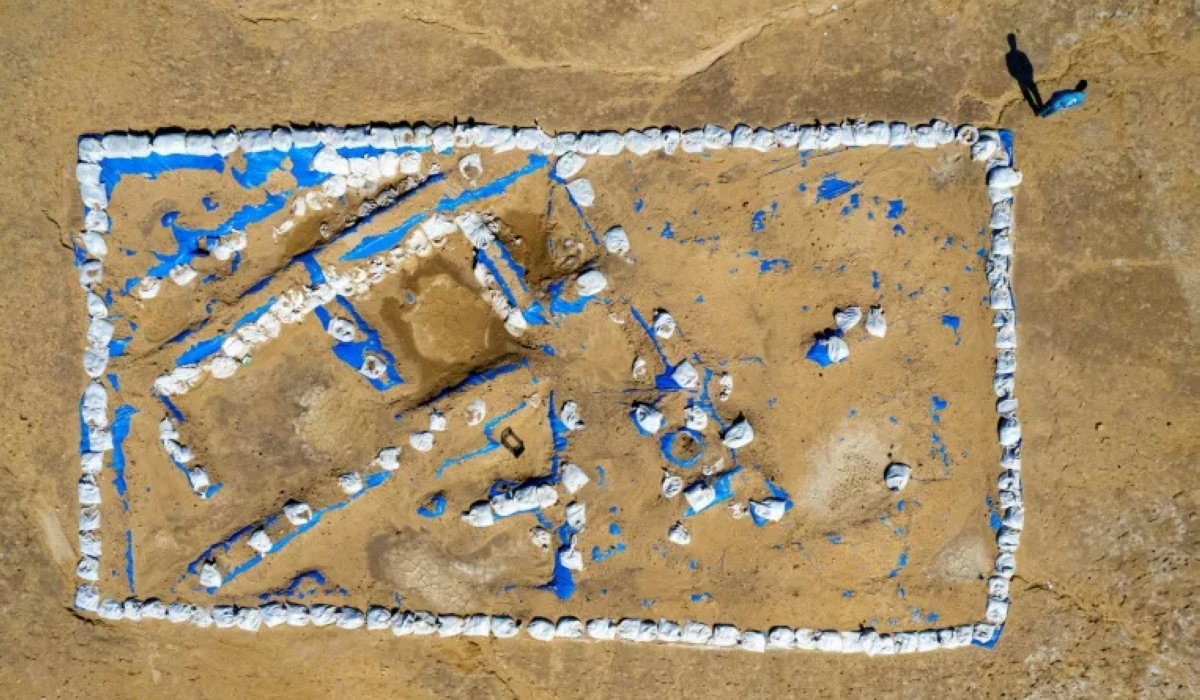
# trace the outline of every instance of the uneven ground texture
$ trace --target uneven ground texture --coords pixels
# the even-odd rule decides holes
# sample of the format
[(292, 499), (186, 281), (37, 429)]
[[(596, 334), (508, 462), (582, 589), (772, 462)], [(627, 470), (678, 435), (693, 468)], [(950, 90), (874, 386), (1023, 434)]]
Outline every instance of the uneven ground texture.
[[(1200, 380), (1200, 264), (1194, 230), (1197, 220), (1197, 9), (1187, 3), (995, 3), (985, 9), (949, 2), (918, 8), (875, 1), (828, 4), (566, 3), (536, 9), (523, 4), (431, 2), (425, 5), (224, 2), (76, 8), (63, 2), (5, 3), (0, 31), (0, 151), (2, 334), (0, 434), (4, 496), (0, 510), (0, 686), (13, 698), (598, 697), (813, 695), (872, 697), (1189, 697), (1200, 682), (1195, 621)], [(1024, 483), (1028, 513), (1008, 626), (998, 648), (876, 659), (799, 653), (762, 655), (613, 644), (410, 640), (309, 629), (280, 636), (92, 623), (72, 615), (74, 486), (84, 309), (65, 240), (78, 217), (73, 166), (77, 134), (118, 129), (453, 119), (540, 125), (550, 130), (714, 122), (761, 124), (856, 117), (920, 120), (936, 117), (1013, 128), (1025, 183), (1019, 192), (1015, 286), (1021, 308), (1018, 389), (1025, 428)], [(1035, 65), (1043, 93), (1089, 79), (1089, 104), (1048, 121), (1034, 119), (1004, 67), (1005, 33), (1015, 31)]]

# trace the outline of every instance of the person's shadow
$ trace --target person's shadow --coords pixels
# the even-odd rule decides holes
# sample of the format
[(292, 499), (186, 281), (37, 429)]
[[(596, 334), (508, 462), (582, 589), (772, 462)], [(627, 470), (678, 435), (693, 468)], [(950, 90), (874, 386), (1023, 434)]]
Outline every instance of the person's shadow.
[(1007, 37), (1009, 50), (1005, 57), (1008, 72), (1018, 83), (1024, 98), (1035, 114), (1039, 114), (1044, 106), (1034, 78), (1034, 69), (1027, 55), (1018, 49), (1015, 34), (1009, 33)]

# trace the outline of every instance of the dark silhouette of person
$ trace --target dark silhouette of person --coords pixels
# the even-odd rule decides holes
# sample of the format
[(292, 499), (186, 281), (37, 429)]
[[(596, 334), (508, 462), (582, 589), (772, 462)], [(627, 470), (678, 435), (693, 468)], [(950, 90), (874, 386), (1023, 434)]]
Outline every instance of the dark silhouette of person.
[(1007, 37), (1009, 50), (1005, 57), (1007, 69), (1011, 77), (1018, 82), (1023, 96), (1035, 114), (1040, 114), (1044, 106), (1034, 78), (1034, 69), (1027, 55), (1017, 48), (1017, 42), (1015, 34), (1009, 33)]

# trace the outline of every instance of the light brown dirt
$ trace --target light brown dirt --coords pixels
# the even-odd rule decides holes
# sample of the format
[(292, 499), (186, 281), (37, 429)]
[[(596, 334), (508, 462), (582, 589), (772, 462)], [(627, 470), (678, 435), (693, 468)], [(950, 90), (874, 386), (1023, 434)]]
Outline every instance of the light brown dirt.
[[(988, 8), (941, 3), (919, 9), (882, 3), (701, 5), (578, 4), (553, 9), (437, 2), (415, 6), (211, 2), (181, 6), (77, 8), (52, 2), (5, 7), (2, 52), (4, 286), (3, 438), (6, 499), (0, 507), (0, 683), (8, 697), (603, 697), (764, 695), (770, 692), (859, 697), (1188, 697), (1198, 683), (1195, 620), (1200, 281), (1196, 247), (1197, 9), (1184, 3), (1056, 6), (1016, 2)], [(84, 311), (64, 241), (79, 221), (72, 167), (77, 134), (117, 129), (466, 118), (567, 130), (641, 124), (762, 123), (855, 117), (923, 120), (931, 116), (1013, 128), (1025, 183), (1020, 190), (1015, 287), (1022, 314), (1018, 392), (1024, 424), (1027, 515), (1009, 624), (998, 648), (880, 659), (589, 645), (397, 639), (308, 629), (261, 635), (92, 622), (71, 614), (77, 392)], [(269, 352), (233, 381), (254, 382), (247, 393), (270, 392), (275, 372), (292, 375), (278, 411), (259, 416), (214, 393), (189, 394), (215, 462), (246, 458), (213, 438), (236, 429), (264, 451), (231, 487), (251, 496), (218, 512), (161, 508), (143, 573), (148, 585), (169, 585), (180, 560), (243, 518), (373, 452), (376, 440), (347, 446), (339, 435), (377, 432), (391, 414), (355, 393), (352, 376)], [(447, 490), (453, 509), (509, 466), (489, 462), (473, 478), (453, 476), (394, 497), (386, 527), (374, 511), (348, 511), (341, 530), (269, 564), (272, 572), (234, 592), (246, 596), (317, 564), (378, 600), (398, 589), (437, 608), (495, 604), (494, 589), (514, 579), (482, 564), (518, 558), (536, 565), (520, 574), (536, 584), (545, 569), (524, 541), (524, 527), (458, 535), (407, 516), (434, 488)], [(764, 474), (786, 480), (806, 517), (778, 541), (820, 539), (824, 524), (873, 517), (880, 504), (861, 497), (856, 465), (892, 443), (926, 451), (923, 434), (888, 436), (844, 423), (840, 386), (809, 387), (739, 369), (735, 401), (766, 396), (775, 385), (793, 383), (773, 413), (762, 408)], [(735, 577), (711, 577), (717, 612), (695, 611), (662, 566), (622, 555), (580, 577), (592, 599), (576, 613), (635, 614), (641, 598), (660, 596), (652, 615), (710, 615), (749, 624), (788, 609), (803, 624), (849, 625), (888, 611), (891, 597), (864, 593), (845, 603), (826, 576), (801, 568), (792, 575), (805, 600), (790, 605), (791, 590), (765, 590), (776, 555), (742, 546), (730, 572), (766, 567), (757, 587)], [(993, 551), (982, 502), (995, 469), (966, 459), (948, 482), (916, 484), (948, 521), (914, 542), (911, 595), (944, 602), (946, 622), (972, 620), (982, 609), (977, 577)], [(776, 277), (765, 277), (760, 316), (705, 333), (701, 309), (721, 320), (746, 317), (746, 299), (730, 292), (678, 315), (699, 348), (727, 355), (788, 348), (823, 324), (840, 291), (836, 282), (809, 282), (815, 327), (779, 322)], [(949, 164), (912, 152), (900, 160), (841, 155), (836, 169), (874, 168), (873, 187), (900, 189), (915, 212), (967, 229), (983, 194)], [(416, 366), (427, 389), (498, 349), (486, 341), (461, 347), (418, 309), (388, 306), (408, 289), (457, 314), (469, 314), (450, 267), (389, 290), (372, 312), (421, 355), (451, 342), (451, 363)], [(964, 333), (963, 343), (981, 362), (954, 366), (928, 351), (941, 328), (908, 328), (897, 298), (888, 353), (910, 338), (921, 371), (908, 374), (864, 348), (851, 365), (920, 398), (937, 382), (986, 383), (987, 335)], [(612, 386), (627, 366), (632, 338), (595, 309), (574, 338), (601, 350), (566, 357), (584, 368), (553, 379), (575, 392)], [(1045, 121), (1033, 118), (1004, 69), (1004, 33), (1015, 30), (1038, 70), (1043, 93), (1089, 79), (1088, 105)], [(677, 275), (671, 245), (652, 234), (634, 238), (638, 274), (606, 269), (617, 288), (694, 297), (691, 276)], [(840, 255), (864, 271), (907, 252), (873, 240), (859, 250), (787, 251), (797, 270)], [(659, 220), (689, 209), (671, 162), (646, 166), (646, 181), (674, 196), (646, 200)], [(646, 505), (624, 528), (632, 553), (647, 554), (669, 515)], [(612, 471), (649, 460), (585, 430), (578, 445)], [(601, 196), (594, 215), (629, 223), (630, 203), (603, 194), (626, 191), (616, 168), (593, 176)], [(951, 406), (965, 439), (989, 440), (990, 401)], [(715, 560), (728, 522), (696, 520), (697, 558)], [(781, 211), (780, 229), (826, 231), (818, 209)], [(559, 614), (557, 603), (517, 590), (511, 606), (521, 614)], [(803, 425), (779, 419), (789, 401), (833, 406)], [(639, 473), (637, 482), (600, 492), (621, 503), (635, 502), (657, 475)], [(767, 199), (771, 191), (734, 167), (729, 191)], [(518, 205), (500, 216), (517, 230), (531, 230), (537, 210)], [(749, 223), (733, 193), (713, 228)], [(616, 405), (586, 417), (629, 430)], [(877, 577), (896, 552), (868, 550), (869, 571)], [(166, 317), (146, 326), (161, 340), (183, 319)], [(845, 556), (824, 552), (840, 577), (853, 568)], [(806, 454), (804, 470), (779, 467), (794, 453)], [(939, 476), (940, 466), (915, 461), (919, 477)], [(157, 219), (149, 192), (139, 219)], [(312, 328), (295, 343), (328, 342)], [(468, 327), (488, 338), (484, 317)], [(884, 414), (853, 419), (875, 427)]]

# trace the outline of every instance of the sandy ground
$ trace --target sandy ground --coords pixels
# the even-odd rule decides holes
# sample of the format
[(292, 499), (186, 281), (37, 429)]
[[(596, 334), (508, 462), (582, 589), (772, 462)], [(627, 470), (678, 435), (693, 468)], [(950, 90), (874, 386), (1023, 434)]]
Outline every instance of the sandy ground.
[[(5, 351), (2, 418), (6, 496), (0, 509), (0, 683), (11, 697), (337, 697), (363, 693), (401, 697), (581, 697), (803, 693), (864, 697), (1188, 697), (1197, 683), (1196, 570), (1198, 339), (1200, 276), (1196, 252), (1197, 10), (1182, 3), (1071, 7), (1013, 3), (987, 10), (944, 4), (919, 10), (872, 2), (825, 5), (570, 5), (553, 10), (437, 3), (412, 8), (251, 2), (91, 9), (85, 16), (50, 2), (3, 9), (3, 191)], [(123, 128), (188, 127), (469, 117), (557, 130), (633, 124), (768, 123), (854, 117), (924, 120), (933, 115), (1014, 129), (1024, 180), (1019, 196), (1016, 290), (1022, 313), (1018, 392), (1025, 427), (1025, 485), (1028, 513), (1009, 623), (998, 648), (879, 659), (540, 643), (399, 642), (389, 636), (341, 638), (321, 629), (267, 636), (92, 623), (69, 612), (75, 554), (71, 529), (83, 307), (64, 240), (79, 219), (72, 167), (77, 134)], [(1089, 104), (1048, 121), (1034, 119), (1004, 69), (1005, 33), (1015, 30), (1038, 71), (1043, 93), (1089, 79)], [(838, 596), (818, 591), (804, 613), (848, 624), (867, 613), (838, 611)], [(363, 577), (404, 579), (402, 566)], [(377, 561), (396, 543), (372, 541)], [(630, 583), (628, 602), (644, 596)]]

